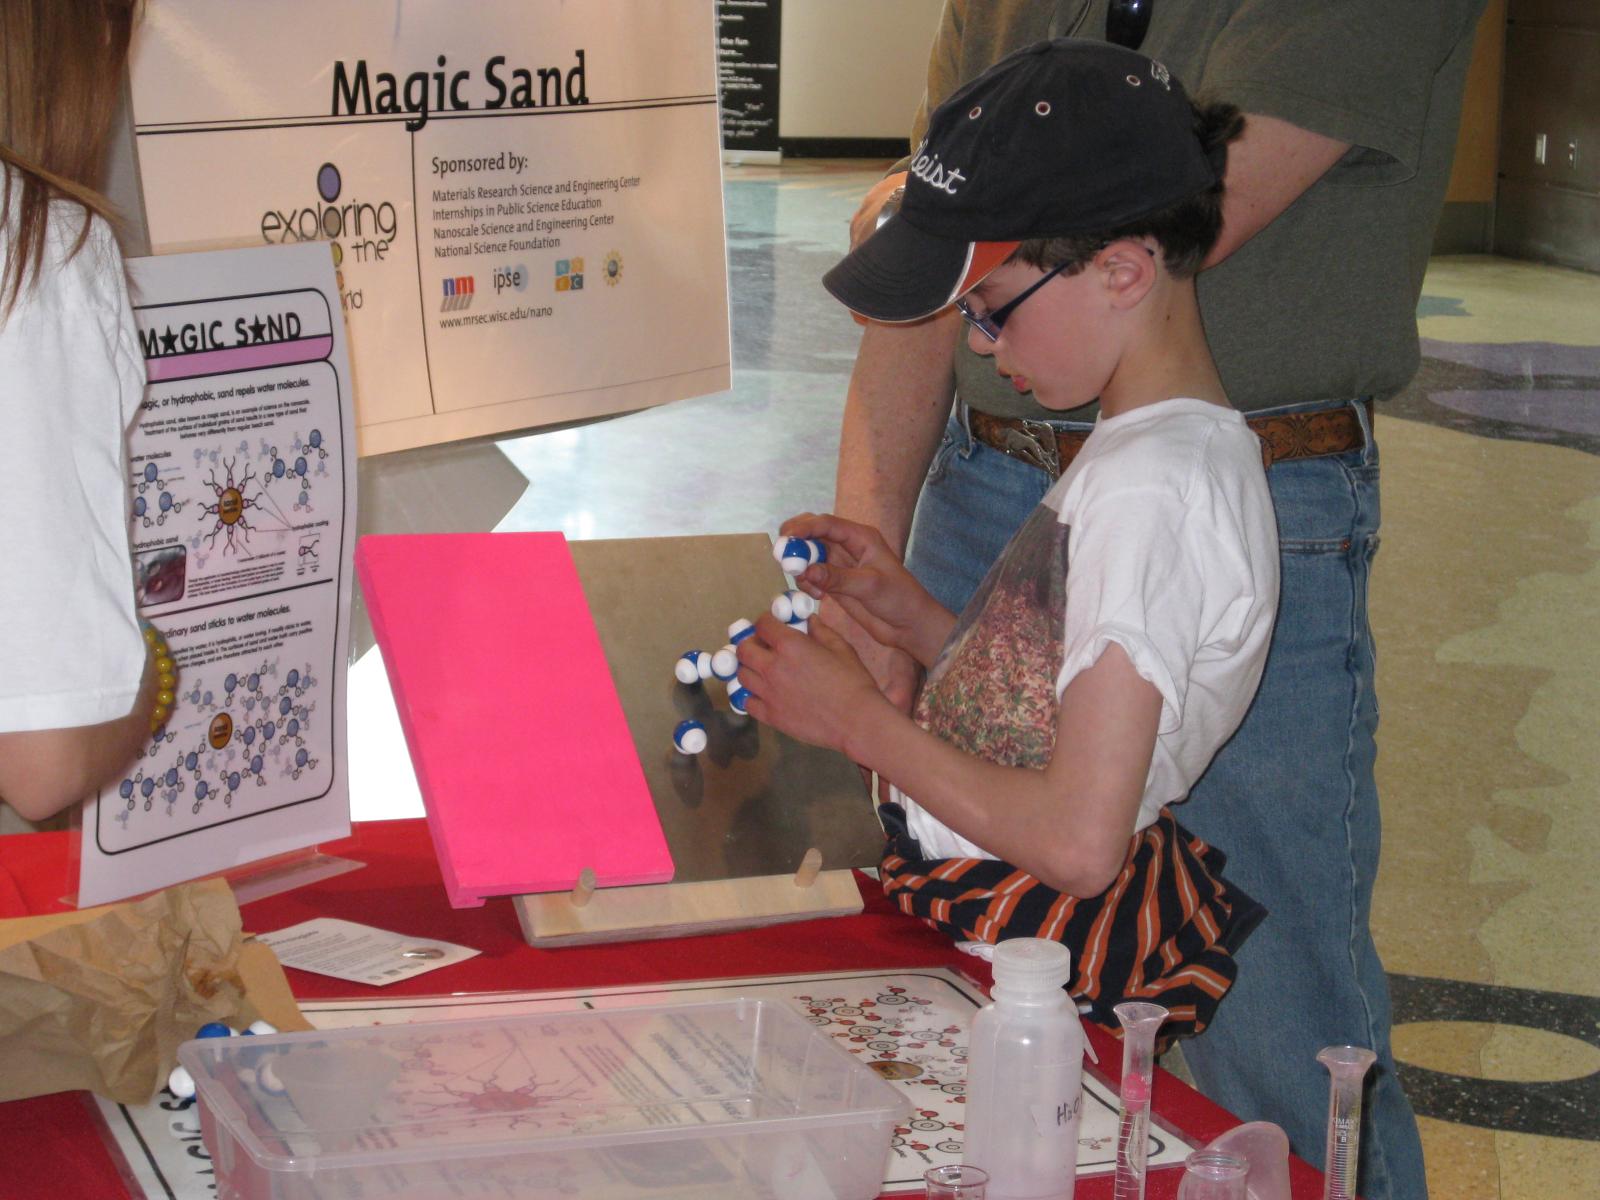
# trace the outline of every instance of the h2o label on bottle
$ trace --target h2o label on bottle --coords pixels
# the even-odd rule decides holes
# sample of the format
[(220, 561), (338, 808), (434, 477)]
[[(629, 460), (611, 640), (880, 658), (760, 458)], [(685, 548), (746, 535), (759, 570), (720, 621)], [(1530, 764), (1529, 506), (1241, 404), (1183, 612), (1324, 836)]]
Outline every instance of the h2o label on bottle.
[(1031, 1112), (1038, 1136), (1053, 1137), (1076, 1127), (1081, 1112), (1082, 1096), (1080, 1091), (1069, 1100), (1062, 1100), (1057, 1103), (1036, 1103), (1031, 1106)]

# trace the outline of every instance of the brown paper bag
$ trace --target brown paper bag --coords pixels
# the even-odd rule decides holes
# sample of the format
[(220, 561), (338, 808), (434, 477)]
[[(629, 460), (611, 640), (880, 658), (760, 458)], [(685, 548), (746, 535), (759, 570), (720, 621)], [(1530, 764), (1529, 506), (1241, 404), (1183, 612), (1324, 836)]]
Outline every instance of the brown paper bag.
[(292, 999), (280, 965), (268, 946), (245, 939), (233, 893), (224, 880), (213, 879), (170, 888), (137, 901), (74, 912), (0, 921), (0, 1101), (84, 1088), (121, 1103), (148, 1101), (176, 1063), (176, 1047), (206, 1022), (219, 1021), (240, 1029), (261, 1018), (284, 1030), (311, 1028)]

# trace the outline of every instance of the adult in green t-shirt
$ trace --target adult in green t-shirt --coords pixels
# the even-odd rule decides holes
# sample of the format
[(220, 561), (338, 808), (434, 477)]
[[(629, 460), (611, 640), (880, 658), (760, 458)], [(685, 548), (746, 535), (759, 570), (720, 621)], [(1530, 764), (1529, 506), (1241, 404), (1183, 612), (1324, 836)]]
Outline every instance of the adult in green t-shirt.
[[(1206, 332), (1228, 394), (1271, 447), (1268, 475), (1280, 527), (1282, 598), (1268, 667), (1250, 714), (1183, 805), (1183, 824), (1228, 853), (1229, 875), (1271, 914), (1239, 953), (1240, 978), (1205, 1034), (1184, 1048), (1201, 1090), (1242, 1117), (1280, 1123), (1300, 1156), (1322, 1162), (1327, 1082), (1314, 1054), (1334, 1042), (1367, 1045), (1379, 1055), (1361, 1143), (1363, 1196), (1416, 1200), (1427, 1193), (1415, 1118), (1394, 1073), (1387, 984), (1367, 923), (1381, 837), (1373, 771), (1377, 710), (1365, 597), (1379, 521), (1378, 460), (1371, 409), (1407, 384), (1419, 362), (1415, 308), (1453, 153), (1473, 30), (1485, 0), (1406, 4), (1367, 0), (1314, 4), (1298, 0), (1124, 0), (1109, 14), (1106, 0), (947, 0), (910, 146), (917, 147), (930, 108), (1010, 50), (1049, 36), (1117, 39), (1164, 63), (1195, 95), (1234, 102), (1249, 115), (1245, 136), (1229, 150), (1222, 239), (1197, 282)], [(1095, 418), (1092, 405), (1063, 424), (967, 348), (954, 310), (917, 325), (865, 328), (843, 417), (836, 511), (880, 528), (922, 581), (944, 605), (958, 612)], [(909, 704), (915, 668), (857, 637), (888, 693)], [(860, 238), (898, 180), (892, 174), (870, 194), (852, 228)]]

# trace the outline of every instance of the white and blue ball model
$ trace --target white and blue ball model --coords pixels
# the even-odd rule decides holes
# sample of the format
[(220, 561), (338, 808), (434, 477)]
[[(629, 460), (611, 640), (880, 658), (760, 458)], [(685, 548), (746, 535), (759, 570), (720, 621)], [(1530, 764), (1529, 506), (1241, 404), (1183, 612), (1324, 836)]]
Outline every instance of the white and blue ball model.
[(735, 680), (730, 683), (729, 698), (730, 708), (739, 715), (745, 715), (747, 711), (747, 705), (752, 694)]
[(754, 623), (747, 619), (741, 618), (732, 622), (728, 628), (729, 644), (736, 646), (754, 633)]
[(789, 537), (781, 539), (774, 544), (774, 556), (786, 574), (796, 576), (802, 574), (809, 565), (827, 561), (826, 549), (820, 541)]
[(674, 672), (676, 679), (681, 683), (688, 685), (695, 684), (712, 677), (712, 656), (701, 650), (691, 650), (684, 653), (675, 663)]
[(712, 674), (718, 679), (725, 682), (735, 677), (738, 667), (737, 651), (734, 645), (730, 644), (717, 651), (712, 657), (711, 664)]
[(691, 719), (686, 719), (678, 724), (674, 731), (673, 738), (674, 744), (679, 752), (688, 755), (700, 754), (706, 748), (708, 737), (705, 726), (701, 722)]
[(789, 590), (774, 598), (771, 607), (772, 614), (778, 619), (792, 625), (802, 627), (802, 632), (805, 622), (817, 612), (818, 602), (808, 594), (799, 590)]

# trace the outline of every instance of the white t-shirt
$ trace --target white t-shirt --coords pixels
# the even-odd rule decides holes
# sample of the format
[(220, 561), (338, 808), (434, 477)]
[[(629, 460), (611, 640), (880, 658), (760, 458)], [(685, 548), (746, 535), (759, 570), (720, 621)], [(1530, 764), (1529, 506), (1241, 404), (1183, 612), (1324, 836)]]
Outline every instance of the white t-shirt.
[[(53, 204), (43, 264), (0, 327), (0, 560), (0, 732), (84, 726), (123, 717), (133, 708), (146, 656), (136, 617), (128, 531), (129, 484), (124, 438), (141, 402), (146, 377), (120, 258), (112, 232), (100, 218), (93, 218), (87, 242), (74, 257), (66, 259), (84, 220), (77, 204)], [(0, 229), (0, 250), (9, 256), (18, 184), (13, 176), (13, 207)]]
[[(1059, 699), (1072, 679), (1115, 642), (1162, 697), (1160, 724), (1135, 829), (1151, 824), (1163, 805), (1180, 802), (1246, 713), (1263, 669), (1278, 601), (1278, 553), (1276, 525), (1258, 439), (1238, 412), (1198, 400), (1176, 398), (1100, 420), (1075, 460), (1012, 540), (962, 614), (917, 703), (916, 720), (944, 739), (992, 762), (1043, 769), (1053, 752)], [(936, 820), (911, 799), (896, 793), (927, 858), (995, 857)]]

